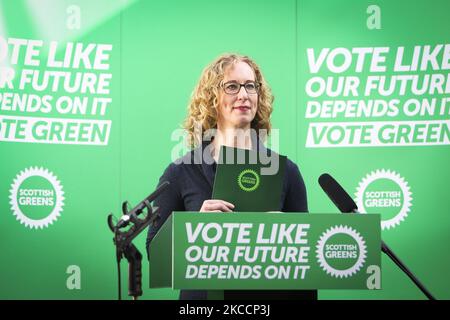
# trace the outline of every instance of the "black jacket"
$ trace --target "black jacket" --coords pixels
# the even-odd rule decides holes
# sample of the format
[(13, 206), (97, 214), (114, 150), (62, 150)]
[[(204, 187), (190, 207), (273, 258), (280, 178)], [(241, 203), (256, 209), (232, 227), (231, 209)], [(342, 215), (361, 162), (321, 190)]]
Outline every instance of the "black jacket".
[[(159, 181), (159, 185), (165, 181), (169, 181), (170, 185), (153, 203), (158, 208), (161, 218), (157, 227), (149, 227), (146, 245), (148, 253), (149, 245), (161, 226), (167, 219), (173, 211), (199, 211), (204, 201), (212, 198), (216, 164), (208, 152), (204, 152), (207, 147), (206, 141), (202, 147), (192, 151), (168, 166)], [(288, 212), (308, 212), (306, 188), (298, 167), (291, 160), (287, 159), (283, 183), (282, 196), (280, 202), (279, 211)], [(317, 291), (279, 290), (251, 290), (239, 291), (225, 291), (224, 299), (255, 299), (259, 300), (268, 299), (317, 299)], [(180, 299), (207, 299), (207, 291), (190, 290), (181, 290)], [(260, 152), (269, 150), (257, 141), (256, 146)]]

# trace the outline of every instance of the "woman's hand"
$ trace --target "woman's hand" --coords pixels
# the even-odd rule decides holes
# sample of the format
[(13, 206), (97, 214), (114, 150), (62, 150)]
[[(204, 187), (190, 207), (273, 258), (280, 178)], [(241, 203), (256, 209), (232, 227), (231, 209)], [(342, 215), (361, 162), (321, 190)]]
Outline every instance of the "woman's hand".
[(232, 212), (232, 209), (234, 209), (234, 205), (228, 202), (222, 200), (216, 199), (211, 199), (209, 200), (205, 200), (202, 205), (200, 212)]

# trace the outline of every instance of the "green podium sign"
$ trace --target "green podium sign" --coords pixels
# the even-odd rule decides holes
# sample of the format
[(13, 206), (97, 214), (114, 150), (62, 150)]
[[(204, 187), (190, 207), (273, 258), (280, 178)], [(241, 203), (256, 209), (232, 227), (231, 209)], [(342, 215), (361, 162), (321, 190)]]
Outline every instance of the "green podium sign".
[(150, 247), (150, 287), (171, 287), (175, 289), (219, 290), (262, 289), (381, 289), (381, 261), (380, 214), (324, 214), (241, 212), (229, 213), (218, 213), (174, 212), (155, 237)]

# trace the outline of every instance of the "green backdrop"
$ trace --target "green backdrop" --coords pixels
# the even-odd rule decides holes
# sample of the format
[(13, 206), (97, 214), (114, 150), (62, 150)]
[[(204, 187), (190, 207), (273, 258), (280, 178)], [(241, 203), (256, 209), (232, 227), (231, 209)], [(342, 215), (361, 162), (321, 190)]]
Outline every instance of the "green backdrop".
[[(251, 56), (261, 67), (275, 95), (273, 126), (279, 130), (279, 150), (299, 165), (307, 187), (310, 212), (338, 212), (317, 184), (317, 179), (324, 171), (332, 174), (356, 200), (358, 195), (368, 212), (379, 212), (386, 223), (381, 236), (438, 299), (450, 299), (448, 271), (450, 267), (448, 249), (450, 225), (448, 188), (450, 151), (449, 146), (449, 48), (448, 0), (387, 1), (276, 0), (166, 2), (153, 0), (76, 1), (0, 0), (0, 152), (2, 163), (0, 170), (0, 299), (116, 299), (116, 270), (112, 236), (105, 223), (109, 211), (119, 217), (121, 201), (128, 200), (134, 205), (151, 192), (171, 158), (172, 150), (180, 141), (170, 138), (185, 118), (187, 102), (204, 66), (223, 52), (237, 52)], [(417, 76), (422, 79), (427, 75), (442, 75), (441, 88), (418, 95), (413, 93), (409, 82), (403, 94), (397, 89), (387, 96), (378, 92), (352, 97), (344, 94), (311, 96), (306, 89), (312, 77), (328, 78), (357, 77), (361, 83), (357, 91), (363, 93), (368, 77), (386, 76), (389, 81), (397, 75)], [(319, 291), (319, 299), (424, 299), (423, 295), (388, 258), (383, 257), (383, 290), (369, 291)], [(29, 85), (19, 86), (23, 70), (62, 71), (74, 78), (78, 72), (98, 79), (103, 75), (111, 78), (103, 91), (97, 85), (93, 90), (68, 92), (61, 84), (53, 90), (50, 83), (41, 90)], [(398, 99), (398, 114), (335, 115), (308, 115), (308, 102), (376, 100), (386, 101)], [(355, 128), (385, 126), (394, 132), (403, 125), (404, 137), (394, 144), (370, 142), (345, 144), (340, 135), (353, 124)], [(31, 95), (53, 97), (53, 103), (65, 96), (69, 102), (87, 98), (87, 112), (53, 107), (51, 111), (18, 101)], [(429, 49), (432, 57), (418, 70), (395, 70), (395, 57), (400, 47), (404, 48), (403, 65), (412, 60), (415, 45), (421, 50), (416, 57), (420, 66), (423, 51)], [(147, 265), (143, 262), (144, 299), (176, 299), (179, 293), (170, 289), (147, 289)], [(329, 136), (335, 145), (308, 144), (308, 136), (318, 139), (317, 125), (336, 124), (335, 132)], [(70, 63), (77, 54), (65, 55), (71, 43), (83, 44), (86, 50), (78, 66)], [(389, 48), (377, 64), (387, 69), (369, 68), (374, 48)], [(418, 108), (424, 106), (424, 99), (436, 101), (435, 111), (422, 114), (412, 112), (417, 99)], [(52, 41), (57, 41), (55, 61), (63, 61), (67, 56), (68, 67), (48, 65)], [(325, 47), (336, 55), (324, 61), (316, 74), (312, 67)], [(359, 72), (353, 48), (370, 48)], [(105, 48), (103, 60), (94, 65), (95, 49)], [(135, 242), (144, 254), (146, 234), (142, 234)], [(109, 99), (102, 110), (92, 106), (99, 99)], [(51, 218), (40, 227), (26, 221), (47, 218)], [(88, 131), (97, 123), (110, 131)], [(338, 68), (346, 65), (346, 51), (353, 58), (341, 73)], [(55, 123), (53, 127), (37, 126), (38, 122)], [(8, 73), (12, 68), (16, 76), (8, 83)], [(45, 199), (47, 203), (26, 203), (37, 199)], [(407, 115), (401, 106), (405, 104), (411, 106)], [(368, 199), (372, 196), (378, 199), (374, 207)], [(45, 128), (58, 132), (46, 136)], [(334, 64), (340, 73), (332, 73)], [(47, 139), (35, 141), (45, 134)], [(25, 52), (34, 45), (35, 51)]]

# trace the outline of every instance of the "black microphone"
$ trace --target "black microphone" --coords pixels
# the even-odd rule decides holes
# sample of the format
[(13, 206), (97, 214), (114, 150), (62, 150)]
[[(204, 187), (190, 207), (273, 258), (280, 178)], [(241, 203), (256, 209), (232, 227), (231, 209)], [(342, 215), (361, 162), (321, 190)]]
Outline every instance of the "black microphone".
[[(360, 213), (357, 206), (355, 202), (336, 180), (326, 173), (324, 173), (319, 177), (318, 181), (320, 185), (324, 191), (341, 212), (346, 213)], [(402, 271), (406, 273), (408, 277), (412, 280), (427, 297), (427, 298), (431, 300), (435, 300), (435, 298), (412, 273), (406, 266), (382, 240), (381, 242), (381, 249)]]
[(354, 201), (342, 187), (338, 184), (336, 180), (332, 178), (329, 174), (325, 173), (320, 176), (318, 181), (320, 185), (324, 191), (341, 212), (346, 213), (354, 212), (358, 212), (356, 203)]
[(142, 201), (134, 208), (128, 212), (126, 208), (127, 201), (122, 204), (123, 216), (119, 220), (115, 227), (117, 229), (125, 227), (134, 219), (146, 208), (151, 209), (151, 205), (150, 203), (156, 199), (171, 183), (167, 181), (162, 182), (156, 190)]

